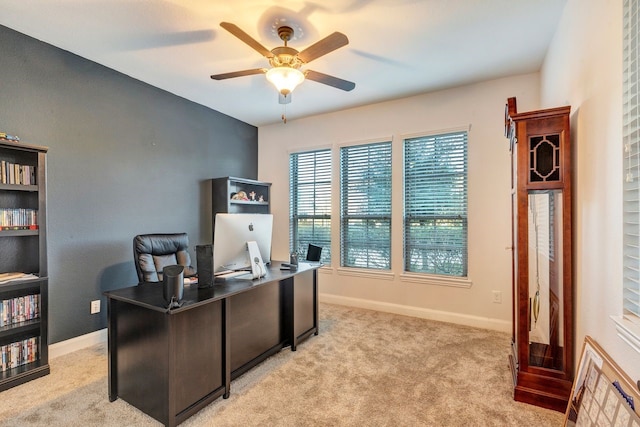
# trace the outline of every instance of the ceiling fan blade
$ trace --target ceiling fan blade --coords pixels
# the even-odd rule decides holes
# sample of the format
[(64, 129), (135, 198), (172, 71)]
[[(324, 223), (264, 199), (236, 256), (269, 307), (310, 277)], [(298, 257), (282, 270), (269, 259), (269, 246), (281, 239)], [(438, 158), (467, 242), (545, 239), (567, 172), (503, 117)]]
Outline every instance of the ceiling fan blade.
[(298, 58), (307, 63), (348, 44), (349, 42), (347, 36), (339, 32), (334, 32), (334, 33), (306, 48), (298, 54)]
[(218, 80), (222, 80), (232, 78), (245, 76), (265, 73), (268, 70), (264, 68), (259, 68), (255, 69), (252, 69), (233, 72), (211, 75), (211, 79)]
[(345, 80), (336, 77), (311, 70), (307, 70), (304, 76), (308, 79), (327, 85), (346, 91), (352, 91), (355, 87), (355, 83)]
[(248, 34), (234, 24), (226, 22), (221, 22), (220, 25), (225, 29), (258, 52), (262, 55), (267, 58), (273, 57), (273, 54), (260, 43), (253, 38)]

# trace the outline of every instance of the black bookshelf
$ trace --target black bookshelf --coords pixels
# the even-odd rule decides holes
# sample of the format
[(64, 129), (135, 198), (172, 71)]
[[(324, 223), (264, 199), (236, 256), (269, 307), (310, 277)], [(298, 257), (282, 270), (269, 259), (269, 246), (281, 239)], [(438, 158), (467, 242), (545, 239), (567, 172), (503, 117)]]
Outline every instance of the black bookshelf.
[[(22, 222), (15, 223), (16, 219), (9, 214), (0, 218), (0, 290), (0, 312), (5, 318), (0, 321), (0, 391), (10, 388), (48, 374), (50, 370), (48, 358), (48, 286), (46, 220), (46, 147), (11, 141), (0, 140), (0, 211), (28, 211), (36, 214), (33, 223), (24, 224), (24, 218), (19, 218)], [(29, 277), (3, 281), (4, 273), (23, 273)], [(15, 174), (10, 183), (8, 172), (10, 166)], [(33, 295), (37, 295), (37, 311), (34, 307)], [(35, 310), (24, 319), (24, 311)], [(6, 310), (15, 310), (7, 314)]]

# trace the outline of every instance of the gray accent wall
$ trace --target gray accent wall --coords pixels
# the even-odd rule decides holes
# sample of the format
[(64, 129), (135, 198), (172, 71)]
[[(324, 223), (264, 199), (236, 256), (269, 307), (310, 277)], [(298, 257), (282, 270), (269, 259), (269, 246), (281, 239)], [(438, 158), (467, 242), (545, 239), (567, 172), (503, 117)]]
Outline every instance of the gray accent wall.
[[(49, 297), (49, 342), (54, 343), (105, 328), (107, 309), (103, 291), (134, 285), (138, 282), (133, 262), (132, 238), (144, 233), (188, 232), (192, 259), (195, 267), (195, 245), (211, 243), (211, 200), (209, 179), (220, 176), (257, 177), (257, 128), (10, 29), (0, 25), (0, 131), (19, 135), (22, 142), (49, 147), (47, 188)], [(102, 308), (100, 314), (90, 315), (90, 301), (100, 299)]]

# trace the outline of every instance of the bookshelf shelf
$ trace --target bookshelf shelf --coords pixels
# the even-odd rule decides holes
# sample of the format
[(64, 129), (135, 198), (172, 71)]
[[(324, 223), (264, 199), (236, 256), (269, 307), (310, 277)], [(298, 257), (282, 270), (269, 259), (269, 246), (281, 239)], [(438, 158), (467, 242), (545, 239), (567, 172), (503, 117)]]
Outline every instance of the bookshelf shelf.
[(41, 282), (48, 280), (46, 278), (42, 278), (38, 277), (38, 278), (22, 280), (14, 280), (0, 283), (0, 293), (7, 294), (10, 292), (16, 293), (25, 290), (36, 290), (41, 288)]
[(38, 187), (37, 185), (30, 185), (12, 184), (8, 184), (0, 183), (0, 190), (7, 191), (18, 191), (33, 192), (37, 192), (39, 188)]
[(40, 318), (30, 320), (21, 322), (11, 325), (0, 327), (0, 346), (17, 338), (19, 339), (23, 337), (29, 336), (31, 337), (39, 335), (40, 326), (41, 326)]
[(41, 359), (39, 360), (16, 367), (0, 373), (0, 391), (19, 385), (39, 377), (49, 374), (50, 370), (48, 363), (44, 363)]
[(37, 229), (32, 230), (28, 229), (26, 230), (0, 230), (0, 237), (7, 237), (28, 236), (34, 236), (39, 234), (39, 230)]
[[(0, 273), (22, 273), (37, 276), (33, 278), (0, 282), (0, 342), (0, 392), (49, 373), (48, 354), (48, 291), (46, 223), (46, 147), (0, 140), (0, 213), (3, 226), (24, 228), (18, 229), (0, 230)], [(38, 228), (26, 229), (30, 224)], [(13, 170), (13, 177), (8, 173)]]

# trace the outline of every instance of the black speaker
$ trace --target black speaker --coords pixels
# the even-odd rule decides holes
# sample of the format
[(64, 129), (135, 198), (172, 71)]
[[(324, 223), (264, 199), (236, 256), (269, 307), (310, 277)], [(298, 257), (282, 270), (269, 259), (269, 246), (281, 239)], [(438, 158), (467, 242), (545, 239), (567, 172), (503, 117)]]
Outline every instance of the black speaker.
[(167, 308), (171, 309), (180, 307), (182, 304), (179, 302), (183, 299), (184, 285), (184, 266), (178, 265), (172, 265), (163, 267), (163, 296), (168, 305)]
[(196, 245), (196, 256), (198, 279), (198, 288), (207, 288), (213, 286), (214, 282), (213, 252), (213, 247), (210, 243), (209, 245)]

